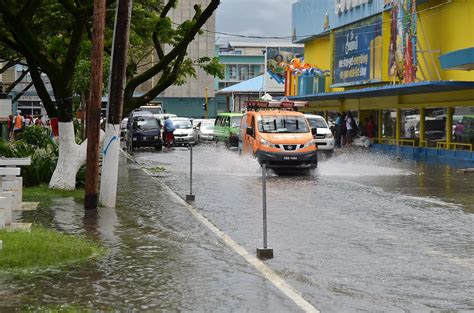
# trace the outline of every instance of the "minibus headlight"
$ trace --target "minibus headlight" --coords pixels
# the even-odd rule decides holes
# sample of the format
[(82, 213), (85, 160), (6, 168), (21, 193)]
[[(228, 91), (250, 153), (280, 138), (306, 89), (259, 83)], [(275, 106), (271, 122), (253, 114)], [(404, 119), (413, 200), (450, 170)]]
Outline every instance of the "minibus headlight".
[(272, 148), (279, 148), (276, 145), (266, 140), (261, 138), (260, 141), (262, 145)]
[(328, 135), (327, 133), (325, 137), (330, 139), (333, 138), (333, 134), (332, 133), (328, 133)]
[(306, 143), (305, 144), (303, 148), (307, 148), (308, 147), (317, 145), (316, 144), (316, 140), (314, 139), (312, 139)]

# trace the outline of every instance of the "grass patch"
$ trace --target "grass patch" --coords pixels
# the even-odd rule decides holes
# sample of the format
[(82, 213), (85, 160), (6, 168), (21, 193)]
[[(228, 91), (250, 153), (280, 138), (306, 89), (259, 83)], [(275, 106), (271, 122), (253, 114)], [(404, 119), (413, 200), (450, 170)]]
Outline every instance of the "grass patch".
[(159, 173), (157, 172), (162, 172), (166, 170), (165, 168), (160, 166), (155, 166), (157, 167), (150, 167), (146, 169), (152, 172)]
[(105, 249), (100, 247), (98, 244), (79, 236), (68, 235), (38, 227), (33, 227), (31, 233), (27, 232), (8, 232), (4, 230), (0, 230), (0, 240), (3, 240), (3, 248), (0, 252), (0, 272), (27, 273), (34, 273), (57, 268), (64, 265), (83, 262), (100, 256), (105, 254)]
[(84, 189), (78, 189), (71, 191), (63, 190), (49, 189), (48, 186), (43, 184), (38, 186), (23, 188), (23, 201), (39, 202), (41, 203), (43, 202), (50, 203), (52, 198), (73, 197), (76, 202), (82, 202), (84, 198)]

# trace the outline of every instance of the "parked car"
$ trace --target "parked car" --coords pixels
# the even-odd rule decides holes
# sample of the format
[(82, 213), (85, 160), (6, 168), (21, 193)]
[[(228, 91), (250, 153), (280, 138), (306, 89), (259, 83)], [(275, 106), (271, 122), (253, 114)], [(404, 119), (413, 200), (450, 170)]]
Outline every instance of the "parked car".
[(304, 114), (311, 128), (317, 128), (317, 133), (313, 136), (316, 141), (317, 146), (319, 151), (323, 151), (333, 153), (335, 146), (335, 141), (333, 133), (330, 128), (323, 116), (318, 115)]
[(197, 143), (197, 135), (195, 130), (193, 127), (190, 119), (181, 117), (171, 118), (171, 119), (175, 128), (174, 135), (174, 144), (181, 145), (188, 145), (192, 144), (193, 145)]
[(195, 126), (197, 133), (198, 142), (205, 141), (213, 141), (214, 139), (214, 125), (215, 121), (213, 120), (200, 120)]
[(462, 119), (463, 128), (463, 132), (461, 136), (461, 141), (465, 143), (469, 143), (474, 144), (474, 115), (464, 115)]
[(148, 104), (150, 105), (140, 106), (140, 110), (152, 112), (151, 113), (157, 117), (157, 115), (164, 114), (163, 109), (161, 104)]
[(153, 113), (152, 113), (149, 111), (139, 109), (135, 109), (128, 115), (127, 122), (127, 130), (129, 130), (131, 126), (131, 121), (133, 117), (143, 116), (147, 116), (154, 117)]
[(123, 118), (120, 125), (121, 137), (123, 139), (125, 139), (126, 133), (127, 131), (128, 117), (124, 117), (126, 118)]
[(145, 147), (153, 147), (158, 151), (162, 149), (161, 128), (157, 119), (153, 116), (136, 116), (129, 119), (129, 128), (126, 135), (126, 146), (128, 151), (131, 152), (136, 148)]
[(241, 113), (219, 113), (216, 118), (214, 126), (214, 140), (217, 142), (223, 142), (229, 147), (238, 147), (239, 137), (239, 127), (243, 114)]

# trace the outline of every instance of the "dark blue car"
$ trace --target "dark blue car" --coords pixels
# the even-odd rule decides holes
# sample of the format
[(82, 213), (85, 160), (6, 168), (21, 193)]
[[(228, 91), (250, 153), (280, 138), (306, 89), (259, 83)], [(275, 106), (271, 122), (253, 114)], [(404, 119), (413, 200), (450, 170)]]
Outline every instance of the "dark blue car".
[(129, 120), (129, 128), (127, 132), (126, 138), (126, 142), (127, 150), (131, 153), (135, 148), (146, 147), (154, 147), (158, 151), (162, 150), (161, 127), (160, 123), (155, 117), (151, 116), (136, 116)]

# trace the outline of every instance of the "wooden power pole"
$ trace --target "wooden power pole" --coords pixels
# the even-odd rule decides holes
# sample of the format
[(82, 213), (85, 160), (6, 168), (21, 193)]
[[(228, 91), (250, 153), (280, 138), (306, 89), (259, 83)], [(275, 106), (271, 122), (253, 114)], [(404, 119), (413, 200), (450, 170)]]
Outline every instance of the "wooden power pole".
[(84, 203), (85, 209), (96, 209), (98, 204), (98, 186), (99, 164), (99, 148), (100, 126), (100, 119), (103, 78), (103, 61), (104, 39), (106, 4), (106, 0), (94, 0), (93, 28), (92, 41), (93, 44), (91, 58), (91, 96), (90, 103), (87, 109), (87, 157), (86, 170), (85, 193), (85, 201)]

